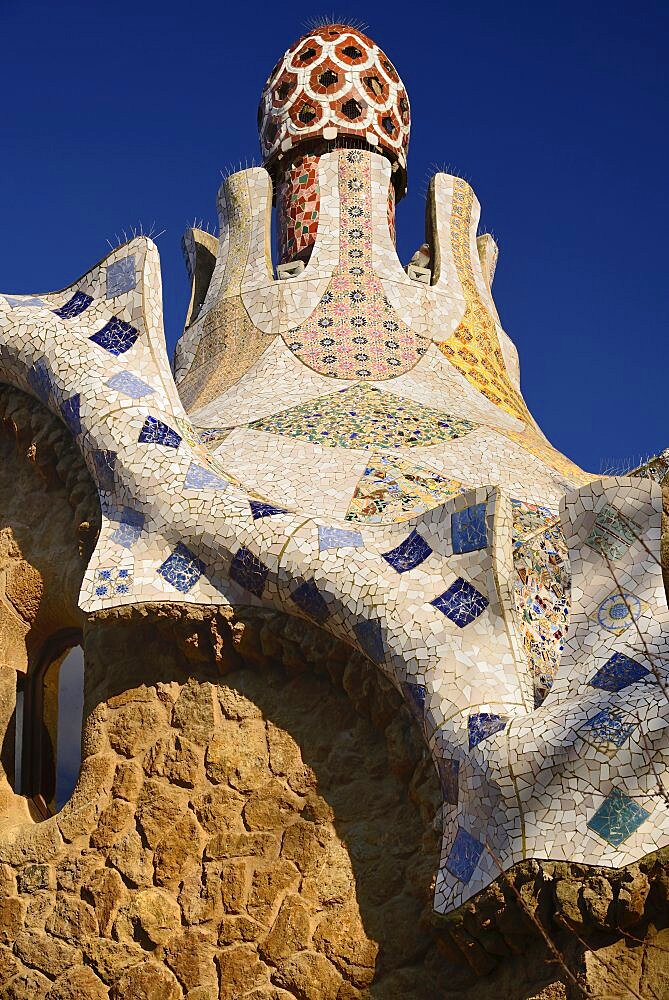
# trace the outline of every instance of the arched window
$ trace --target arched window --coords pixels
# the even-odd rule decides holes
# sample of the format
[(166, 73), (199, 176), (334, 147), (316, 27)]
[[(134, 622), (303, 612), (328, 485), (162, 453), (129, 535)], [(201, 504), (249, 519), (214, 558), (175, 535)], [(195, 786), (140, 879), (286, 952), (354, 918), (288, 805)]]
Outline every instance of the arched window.
[(67, 630), (56, 637), (48, 644), (35, 670), (23, 679), (22, 690), (17, 691), (16, 734), (17, 749), (16, 774), (17, 790), (32, 799), (40, 815), (46, 817), (55, 813), (69, 800), (80, 771), (84, 691), (84, 665), (80, 631)]

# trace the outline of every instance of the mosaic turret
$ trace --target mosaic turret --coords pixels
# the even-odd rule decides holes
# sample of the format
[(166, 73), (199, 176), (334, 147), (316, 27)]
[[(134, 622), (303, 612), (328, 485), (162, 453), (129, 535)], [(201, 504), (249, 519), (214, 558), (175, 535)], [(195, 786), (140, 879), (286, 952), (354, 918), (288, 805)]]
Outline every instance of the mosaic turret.
[[(490, 291), (498, 252), (490, 236), (476, 236), (480, 209), (470, 185), (441, 172), (429, 184), (425, 244), (405, 270), (394, 246), (394, 206), (405, 190), (410, 107), (398, 74), (375, 43), (351, 28), (337, 24), (306, 35), (287, 51), (264, 87), (260, 117), (264, 165), (229, 175), (219, 191), (220, 237), (190, 229), (184, 241), (193, 294), (171, 373), (163, 342), (158, 251), (143, 237), (121, 247), (68, 289), (39, 297), (0, 297), (0, 378), (39, 397), (68, 424), (99, 487), (103, 526), (83, 583), (80, 605), (89, 615), (127, 604), (171, 602), (272, 608), (309, 620), (366, 654), (403, 693), (429, 744), (442, 785), (443, 854), (434, 896), (437, 910), (452, 910), (522, 858), (543, 857), (616, 867), (669, 843), (669, 820), (655, 781), (667, 764), (666, 698), (658, 681), (669, 619), (659, 560), (661, 490), (652, 480), (591, 477), (550, 446), (521, 396), (517, 350), (501, 325)], [(280, 249), (278, 272), (271, 257), (273, 201)]]

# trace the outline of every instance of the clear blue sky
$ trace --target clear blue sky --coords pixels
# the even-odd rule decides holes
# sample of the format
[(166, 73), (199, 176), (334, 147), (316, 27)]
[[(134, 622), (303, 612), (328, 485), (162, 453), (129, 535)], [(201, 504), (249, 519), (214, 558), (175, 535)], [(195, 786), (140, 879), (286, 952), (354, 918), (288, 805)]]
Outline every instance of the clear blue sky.
[[(477, 4), (360, 3), (335, 15), (361, 19), (399, 68), (411, 98), (413, 122), (409, 161), (409, 194), (397, 213), (400, 256), (405, 260), (422, 240), (425, 184), (436, 166), (461, 174), (471, 182), (483, 206), (483, 224), (497, 236), (501, 252), (494, 290), (503, 322), (520, 351), (524, 396), (553, 444), (595, 473), (669, 446), (666, 382), (669, 374), (667, 253), (667, 139), (669, 8), (666, 3), (528, 3), (482, 0)], [(195, 217), (215, 222), (215, 197), (222, 169), (257, 159), (256, 110), (262, 84), (280, 54), (322, 10), (300, 4), (116, 0), (112, 3), (0, 1), (2, 123), (0, 289), (9, 292), (47, 291), (68, 284), (106, 253), (108, 240), (140, 223), (167, 231), (158, 241), (162, 260), (167, 342), (171, 350), (182, 326), (188, 292), (180, 250), (180, 234)]]

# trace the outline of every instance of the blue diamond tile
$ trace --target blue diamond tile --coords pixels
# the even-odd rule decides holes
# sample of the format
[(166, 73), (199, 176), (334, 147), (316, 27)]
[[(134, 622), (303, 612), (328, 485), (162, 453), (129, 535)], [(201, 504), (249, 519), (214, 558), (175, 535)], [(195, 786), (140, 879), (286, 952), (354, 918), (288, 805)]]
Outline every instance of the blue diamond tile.
[(487, 713), (471, 714), (468, 719), (469, 748), (472, 749), (487, 738), (504, 729), (506, 725), (506, 721), (503, 717), (496, 714)]
[(81, 433), (80, 404), (80, 394), (77, 393), (70, 397), (61, 404), (60, 409), (61, 413), (66, 424), (73, 434), (77, 435)]
[(70, 300), (58, 309), (53, 310), (56, 315), (64, 319), (70, 319), (79, 315), (87, 309), (93, 300), (92, 296), (86, 294), (78, 290)]
[(403, 682), (401, 686), (410, 709), (417, 721), (422, 725), (424, 718), (424, 709), (426, 697), (425, 686), (410, 682)]
[(632, 835), (650, 814), (649, 812), (618, 789), (612, 791), (592, 817), (587, 824), (593, 832), (616, 848)]
[(318, 529), (319, 543), (319, 551), (348, 547), (360, 548), (364, 547), (364, 542), (360, 532), (353, 530), (348, 530), (340, 528), (320, 525)]
[(434, 606), (451, 620), (459, 627), (463, 628), (477, 618), (488, 606), (489, 600), (463, 578), (458, 578), (446, 591), (430, 602)]
[(412, 570), (426, 560), (432, 552), (431, 548), (417, 531), (413, 530), (409, 536), (396, 548), (382, 555), (383, 559), (399, 573), (403, 573)]
[(139, 335), (137, 329), (130, 324), (116, 317), (112, 317), (101, 330), (88, 339), (113, 355), (118, 356), (128, 351), (135, 343)]
[(4, 296), (11, 308), (48, 308), (47, 304), (40, 298), (35, 296), (23, 298)]
[(262, 596), (269, 571), (268, 567), (247, 548), (241, 547), (237, 552), (230, 566), (230, 578), (245, 589), (259, 597)]
[(595, 674), (589, 682), (592, 687), (611, 692), (617, 692), (647, 676), (650, 672), (647, 668), (622, 653), (616, 652), (609, 659)]
[(487, 546), (486, 504), (482, 502), (452, 513), (451, 522), (452, 547), (455, 554), (461, 554), (482, 549)]
[(325, 621), (330, 615), (330, 610), (325, 600), (319, 591), (314, 580), (308, 580), (291, 593), (291, 597), (297, 606), (309, 617), (319, 622)]
[(373, 619), (360, 622), (354, 626), (354, 631), (358, 642), (361, 648), (372, 661), (378, 663), (382, 662), (385, 657), (385, 653), (380, 622), (376, 619)]
[(459, 797), (459, 779), (460, 761), (453, 759), (446, 760), (439, 757), (438, 764), (438, 769), (444, 802), (451, 805), (457, 805)]
[(217, 489), (222, 490), (227, 488), (229, 484), (226, 480), (217, 475), (210, 470), (192, 461), (187, 472), (184, 483), (184, 488), (189, 490), (212, 489)]
[(134, 399), (141, 398), (154, 392), (153, 388), (141, 379), (131, 373), (121, 372), (111, 377), (107, 380), (106, 385), (116, 391)]
[(284, 514), (288, 512), (285, 509), (277, 507), (268, 503), (251, 500), (249, 501), (252, 514), (254, 520), (257, 519), (278, 514)]
[(178, 448), (182, 439), (180, 435), (161, 420), (149, 415), (146, 419), (138, 438), (138, 442), (142, 443), (157, 444), (172, 448)]
[(140, 536), (145, 522), (145, 515), (141, 512), (128, 507), (124, 507), (113, 516), (112, 520), (118, 523), (118, 528), (112, 533), (111, 538), (115, 543), (129, 549), (133, 546)]
[(588, 719), (583, 725), (585, 739), (591, 738), (595, 743), (610, 744), (618, 748), (624, 744), (635, 729), (635, 722), (626, 722), (617, 710), (607, 707)]
[(461, 827), (458, 830), (445, 866), (449, 872), (465, 884), (469, 882), (478, 864), (484, 849), (484, 845)]
[(57, 387), (51, 371), (46, 361), (42, 358), (35, 362), (27, 372), (27, 379), (30, 386), (41, 401), (47, 404), (52, 394), (56, 395)]
[(128, 256), (111, 264), (106, 267), (106, 298), (109, 299), (133, 290), (136, 286), (136, 279), (135, 256)]
[(158, 569), (159, 574), (176, 589), (183, 593), (187, 593), (201, 577), (205, 568), (203, 563), (183, 544), (179, 543), (171, 554)]
[(115, 473), (117, 453), (113, 451), (103, 450), (97, 450), (92, 452), (92, 460), (98, 485), (101, 490), (106, 491), (113, 491), (115, 484)]

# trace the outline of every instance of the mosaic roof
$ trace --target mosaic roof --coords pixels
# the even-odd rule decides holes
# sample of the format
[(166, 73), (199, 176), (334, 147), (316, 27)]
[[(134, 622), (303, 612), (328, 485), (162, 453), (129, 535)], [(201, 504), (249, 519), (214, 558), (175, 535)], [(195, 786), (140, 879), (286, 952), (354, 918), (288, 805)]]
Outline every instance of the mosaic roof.
[[(405, 268), (394, 246), (394, 194), (408, 138), (408, 106), (398, 75), (374, 42), (344, 26), (328, 26), (305, 35), (277, 64), (264, 93), (260, 116), (265, 155), (279, 188), (278, 225), (288, 268), (275, 273), (270, 251), (273, 183), (265, 167), (242, 170), (225, 179), (219, 193), (219, 237), (190, 230), (186, 243), (193, 286), (187, 324), (170, 367), (163, 336), (159, 251), (146, 237), (129, 241), (60, 292), (0, 296), (0, 379), (32, 395), (61, 418), (84, 456), (100, 497), (103, 526), (83, 581), (79, 605), (88, 615), (131, 604), (167, 603), (263, 607), (308, 620), (359, 650), (393, 680), (427, 741), (443, 790), (441, 859), (435, 882), (435, 908), (451, 911), (522, 859), (533, 857), (615, 867), (669, 844), (669, 817), (656, 784), (669, 762), (663, 674), (669, 657), (669, 617), (660, 564), (663, 459), (643, 478), (590, 476), (551, 446), (536, 426), (520, 391), (518, 355), (493, 302), (494, 241), (476, 235), (481, 208), (464, 180), (441, 172), (429, 184), (425, 245)], [(343, 108), (349, 100), (364, 105), (359, 124)], [(316, 110), (306, 123), (298, 115), (309, 100)], [(325, 140), (287, 154), (303, 138)], [(330, 128), (348, 144), (328, 140)]]

